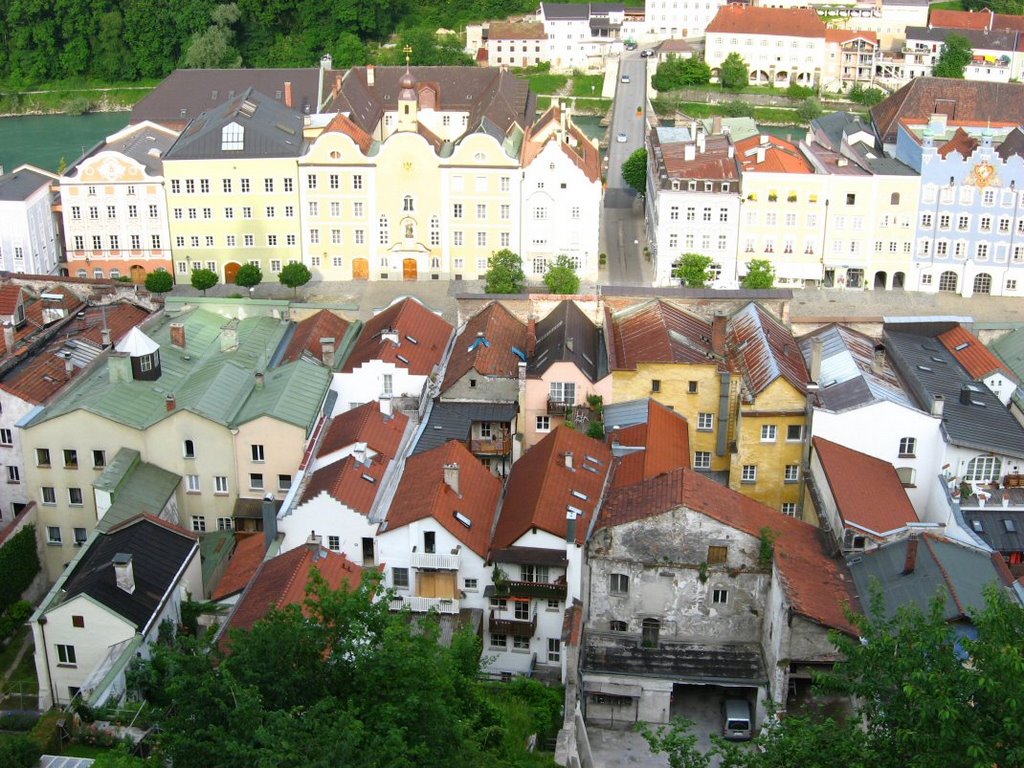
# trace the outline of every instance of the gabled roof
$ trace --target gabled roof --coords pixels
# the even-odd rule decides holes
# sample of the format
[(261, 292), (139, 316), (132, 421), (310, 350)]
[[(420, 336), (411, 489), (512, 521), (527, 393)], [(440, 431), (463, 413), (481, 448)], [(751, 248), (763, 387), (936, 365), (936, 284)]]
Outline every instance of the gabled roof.
[(959, 153), (962, 157), (967, 158), (971, 156), (977, 148), (979, 144), (977, 138), (971, 136), (961, 127), (957, 127), (951, 138), (940, 145), (937, 150), (938, 155), (944, 159), (954, 151)]
[(452, 353), (447, 364), (444, 382), (441, 389), (442, 394), (471, 371), (489, 377), (517, 378), (519, 364), (525, 362), (527, 326), (499, 302), (493, 302), (469, 319), (455, 341)]
[(349, 136), (357, 145), (362, 153), (365, 155), (369, 154), (374, 142), (373, 137), (350, 119), (345, 113), (338, 113), (334, 119), (324, 129), (323, 133), (336, 132)]
[(603, 331), (591, 321), (572, 300), (563, 300), (545, 317), (536, 323), (536, 346), (533, 355), (529, 361), (527, 372), (529, 376), (540, 377), (555, 362), (572, 362), (593, 383), (602, 378), (608, 373), (607, 356), (603, 341)]
[(52, 184), (59, 177), (48, 172), (25, 163), (12, 171), (0, 176), (0, 201), (9, 202), (22, 202), (38, 191), (42, 187)]
[(906, 39), (910, 47), (915, 47), (917, 41), (925, 41), (935, 43), (943, 43), (950, 37), (954, 35), (965, 38), (969, 41), (972, 51), (1001, 51), (1010, 52), (1014, 51), (1018, 43), (1019, 32), (1014, 30), (997, 30), (951, 29), (932, 26), (908, 26), (905, 30)]
[(928, 19), (930, 25), (935, 27), (955, 29), (969, 29), (980, 30), (989, 29), (994, 15), (989, 8), (983, 8), (976, 11), (960, 11), (935, 8), (930, 10)]
[(957, 325), (946, 332), (939, 334), (938, 339), (974, 380), (981, 380), (993, 373), (1002, 373), (1014, 379), (1006, 367), (976, 336), (961, 325)]
[(318, 360), (323, 360), (323, 350), (320, 339), (334, 338), (336, 357), (340, 358), (348, 331), (353, 323), (328, 310), (321, 310), (298, 322), (281, 358), (280, 363), (292, 362), (307, 354)]
[(893, 464), (816, 436), (812, 443), (819, 458), (839, 513), (845, 523), (877, 538), (894, 532), (919, 520)]
[(614, 474), (613, 487), (620, 487), (652, 478), (676, 468), (690, 466), (690, 450), (688, 436), (688, 423), (686, 419), (653, 399), (647, 399), (646, 421), (610, 431), (607, 438), (615, 455), (619, 457)]
[[(495, 515), (502, 489), (501, 481), (494, 475), (463, 445), (455, 440), (430, 451), (410, 457), (406, 462), (404, 473), (384, 522), (379, 529), (379, 534), (392, 531), (419, 520), (432, 518), (464, 545), (481, 557), (486, 557)], [(445, 466), (457, 465), (459, 493), (455, 492), (445, 481)]]
[(781, 376), (800, 393), (805, 392), (808, 381), (807, 371), (798, 346), (790, 330), (770, 313), (755, 302), (750, 302), (730, 318), (727, 324), (728, 355), (735, 367), (742, 371), (745, 383), (752, 395), (756, 396)]
[[(691, 180), (740, 181), (739, 165), (729, 134), (704, 134), (700, 141), (688, 135), (684, 139), (676, 138), (676, 129), (659, 127), (650, 136), (659, 178), (664, 174), (668, 178), (662, 180), (661, 188), (665, 188), (673, 181)], [(692, 157), (687, 156), (692, 151)]]
[(793, 143), (767, 134), (762, 134), (735, 142), (736, 154), (744, 173), (754, 172), (779, 173), (812, 174), (814, 170), (812, 166)]
[(1020, 379), (1024, 380), (1024, 326), (1003, 335), (991, 342), (991, 348), (1013, 373)]
[(1024, 130), (1019, 126), (1015, 126), (999, 145), (995, 150), (997, 155), (1005, 161), (1015, 155), (1024, 159)]
[(308, 435), (317, 418), (331, 379), (331, 372), (319, 363), (304, 358), (267, 370), (263, 376), (264, 385), (254, 387), (233, 419), (232, 424), (243, 424), (265, 416), (303, 428)]
[(878, 45), (878, 37), (876, 31), (864, 30), (826, 29), (825, 34), (826, 42), (840, 44), (859, 39)]
[(503, 40), (548, 40), (545, 32), (543, 23), (537, 22), (517, 22), (513, 23), (507, 22), (491, 22), (488, 31), (488, 41)]
[(698, 316), (690, 314), (679, 307), (659, 299), (654, 299), (609, 315), (609, 361), (611, 368), (619, 370), (635, 370), (640, 363), (715, 364), (715, 358), (711, 356), (711, 324)]
[(429, 417), (411, 453), (416, 454), (433, 449), (451, 440), (457, 440), (464, 443), (471, 439), (473, 423), (487, 422), (492, 424), (494, 438), (513, 439), (510, 425), (515, 419), (518, 412), (518, 404), (514, 402), (454, 401), (435, 400), (431, 408)]
[[(591, 182), (595, 182), (601, 177), (601, 158), (599, 150), (592, 142), (571, 120), (558, 105), (553, 105), (535, 121), (528, 126), (521, 148), (521, 164), (524, 169), (538, 158), (547, 144), (553, 141), (557, 143), (559, 148), (569, 159)], [(563, 118), (565, 122), (564, 131), (562, 127)]]
[[(498, 549), (512, 546), (532, 528), (538, 528), (564, 540), (568, 534), (568, 516), (575, 516), (573, 541), (583, 543), (592, 524), (612, 462), (612, 453), (607, 445), (561, 424), (514, 463), (491, 546)], [(567, 466), (567, 454), (571, 454), (571, 468)]]
[(5, 317), (13, 316), (19, 304), (23, 303), (24, 298), (22, 288), (20, 285), (9, 283), (0, 286), (0, 316)]
[[(64, 321), (75, 313), (84, 303), (74, 293), (60, 285), (48, 285), (37, 297), (27, 293), (22, 295), (26, 322), (15, 330), (15, 340), (13, 349), (8, 349), (4, 338), (0, 335), (0, 371), (5, 372), (17, 364), (17, 359), (28, 355), (35, 350), (42, 339), (65, 327)], [(0, 308), (0, 318), (13, 316), (17, 304), (11, 303), (17, 293), (7, 290), (7, 308)], [(61, 298), (52, 301), (41, 297), (43, 293)], [(1, 294), (10, 284), (5, 284), (0, 287)]]
[[(342, 369), (342, 373), (350, 373), (367, 362), (374, 360), (389, 362), (406, 369), (413, 375), (427, 376), (440, 364), (454, 328), (439, 315), (431, 311), (415, 298), (407, 297), (393, 304), (366, 322), (363, 327), (353, 350), (346, 360)], [(398, 344), (384, 337), (385, 332), (397, 332)]]
[(389, 416), (383, 413), (377, 401), (371, 401), (334, 417), (326, 431), (317, 451), (317, 456), (321, 458), (357, 443), (366, 443), (374, 451), (390, 458), (395, 457), (409, 418), (401, 412), (396, 412)]
[[(120, 131), (108, 137), (105, 142), (99, 145), (77, 164), (67, 169), (62, 178), (77, 182), (84, 182), (81, 173), (82, 167), (86, 160), (94, 160), (102, 153), (115, 153), (131, 159), (143, 166), (145, 173), (151, 176), (159, 176), (162, 172), (162, 158), (178, 137), (178, 132), (162, 125), (148, 121), (135, 124), (130, 124)], [(89, 183), (96, 183), (94, 178)]]
[[(138, 516), (106, 532), (96, 533), (63, 585), (63, 603), (79, 595), (87, 595), (140, 629), (144, 628), (162, 606), (163, 596), (174, 586), (183, 567), (198, 554), (198, 538), (194, 533), (149, 516)], [(135, 587), (130, 594), (116, 585), (113, 561), (116, 554), (130, 554)]]
[(707, 34), (747, 34), (773, 36), (819, 38), (824, 40), (826, 27), (817, 12), (810, 8), (773, 8), (728, 4), (720, 7), (706, 30)]
[(266, 551), (266, 537), (262, 531), (254, 533), (236, 533), (236, 542), (228, 565), (211, 597), (215, 602), (243, 591), (250, 582), (263, 561)]
[(688, 468), (680, 468), (646, 481), (615, 489), (609, 493), (597, 523), (599, 529), (645, 519), (666, 513), (679, 506), (700, 513), (754, 537), (760, 537), (763, 528), (768, 528), (778, 535), (774, 544), (775, 562), (786, 593), (796, 612), (811, 620), (845, 632), (854, 631), (843, 612), (844, 605), (857, 606), (850, 579), (844, 566), (827, 555), (817, 528), (802, 521), (783, 515)]

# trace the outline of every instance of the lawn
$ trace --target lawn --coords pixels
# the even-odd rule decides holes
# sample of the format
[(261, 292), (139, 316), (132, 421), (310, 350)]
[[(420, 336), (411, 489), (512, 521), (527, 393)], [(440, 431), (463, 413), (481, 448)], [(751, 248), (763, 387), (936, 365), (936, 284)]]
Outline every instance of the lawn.
[[(21, 661), (4, 688), (15, 693), (38, 694), (38, 687), (31, 641)], [(27, 626), (23, 626), (18, 631), (9, 645), (0, 652), (0, 672), (5, 672), (13, 662), (23, 641), (27, 637), (31, 638), (31, 629)]]
[(550, 73), (533, 73), (520, 75), (529, 81), (531, 90), (536, 94), (541, 95), (554, 95), (566, 85), (569, 79), (567, 75), (555, 74)]
[(600, 96), (602, 91), (604, 76), (603, 74), (581, 75), (573, 75), (573, 95), (579, 97), (585, 97)]
[(938, 2), (930, 4), (929, 10), (944, 10), (961, 11), (966, 10), (963, 4), (960, 0), (947, 0), (943, 2)]

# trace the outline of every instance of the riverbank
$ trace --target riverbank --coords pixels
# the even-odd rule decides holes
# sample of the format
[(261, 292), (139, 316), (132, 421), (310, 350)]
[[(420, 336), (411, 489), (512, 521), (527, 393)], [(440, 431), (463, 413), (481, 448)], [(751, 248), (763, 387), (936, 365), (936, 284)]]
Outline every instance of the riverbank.
[(132, 84), (118, 84), (107, 86), (75, 83), (55, 84), (15, 89), (6, 84), (0, 84), (0, 116), (5, 117), (40, 115), (81, 115), (91, 113), (118, 112), (128, 111), (139, 101), (155, 88), (159, 81)]

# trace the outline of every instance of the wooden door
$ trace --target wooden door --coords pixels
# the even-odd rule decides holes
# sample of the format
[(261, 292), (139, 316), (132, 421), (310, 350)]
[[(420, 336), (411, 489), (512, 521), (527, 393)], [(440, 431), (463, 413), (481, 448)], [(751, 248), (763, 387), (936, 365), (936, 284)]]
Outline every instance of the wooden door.
[(418, 581), (417, 596), (447, 599), (454, 599), (456, 595), (455, 571), (420, 571)]
[(232, 284), (236, 283), (237, 274), (240, 267), (239, 263), (230, 262), (225, 265), (225, 273), (224, 275), (225, 283)]
[(131, 282), (134, 284), (144, 284), (146, 277), (146, 272), (144, 267), (140, 265), (134, 265), (130, 267), (130, 272)]
[(415, 258), (407, 258), (403, 260), (403, 280), (417, 280), (417, 263)]
[(355, 280), (369, 280), (369, 273), (368, 260), (364, 258), (354, 258), (352, 264), (352, 278)]

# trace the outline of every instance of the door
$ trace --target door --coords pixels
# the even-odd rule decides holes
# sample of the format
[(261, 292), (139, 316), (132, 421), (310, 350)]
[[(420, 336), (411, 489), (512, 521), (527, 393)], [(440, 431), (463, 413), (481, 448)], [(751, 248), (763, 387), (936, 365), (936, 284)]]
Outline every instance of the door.
[(364, 565), (374, 565), (374, 539), (371, 537), (362, 537), (362, 556)]
[(132, 265), (130, 268), (130, 272), (131, 282), (134, 284), (142, 284), (145, 282), (146, 274), (145, 268), (140, 265)]
[(364, 258), (354, 258), (352, 264), (352, 278), (355, 280), (368, 280), (369, 274), (368, 260)]
[(445, 599), (454, 599), (456, 595), (454, 571), (420, 571), (418, 575), (417, 596), (424, 597), (431, 597)]
[(225, 265), (224, 276), (225, 283), (230, 284), (236, 283), (237, 274), (240, 267), (239, 263), (231, 262)]
[(403, 280), (417, 280), (417, 263), (415, 258), (407, 258), (403, 260)]

